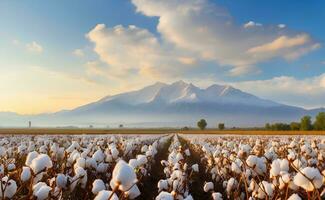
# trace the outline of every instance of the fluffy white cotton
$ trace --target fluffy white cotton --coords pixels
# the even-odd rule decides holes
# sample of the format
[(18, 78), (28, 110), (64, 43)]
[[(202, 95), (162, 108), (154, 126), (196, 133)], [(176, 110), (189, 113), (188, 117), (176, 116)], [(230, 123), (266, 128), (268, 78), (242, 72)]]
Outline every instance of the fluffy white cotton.
[(47, 185), (47, 184), (43, 182), (41, 182), (37, 183), (37, 184), (33, 186), (33, 194), (37, 199), (38, 200), (44, 200), (48, 198), (49, 194), (52, 189), (52, 188)]
[(144, 155), (137, 155), (137, 161), (139, 165), (143, 165), (147, 163), (148, 161), (146, 156)]
[(133, 167), (126, 163), (125, 161), (121, 160), (120, 160), (116, 165), (114, 168), (112, 176), (113, 176), (110, 182), (110, 186), (113, 188), (118, 187), (119, 189), (120, 190), (125, 191), (131, 188), (133, 184), (134, 184), (137, 182), (137, 178), (135, 173)]
[(100, 179), (96, 179), (93, 183), (92, 186), (92, 192), (93, 194), (97, 194), (101, 191), (106, 189), (105, 183)]
[[(2, 185), (3, 190), (4, 188), (6, 189), (4, 191), (4, 192), (3, 194), (1, 188), (0, 190), (0, 196), (2, 196), (6, 198), (10, 198), (9, 199), (13, 197), (17, 190), (17, 185), (15, 181), (11, 179), (9, 180), (7, 179), (10, 179), (6, 176), (1, 179), (1, 181), (0, 185)], [(5, 187), (5, 184), (6, 186), (7, 184), (6, 188)]]
[(287, 199), (290, 200), (302, 200), (300, 196), (297, 194), (293, 194)]
[(134, 199), (140, 195), (141, 193), (138, 187), (136, 186), (138, 185), (133, 185), (130, 190), (129, 189), (126, 193), (125, 191), (126, 196), (130, 199)]
[(94, 200), (109, 200), (107, 199), (111, 196), (110, 200), (119, 200), (118, 196), (114, 193), (112, 196), (112, 191), (102, 190), (104, 191), (100, 191), (96, 196)]
[[(272, 184), (265, 181), (262, 181), (262, 183), (259, 183), (258, 194), (258, 198), (262, 199), (266, 198), (265, 194), (266, 195), (269, 197), (272, 197), (273, 195), (273, 186)], [(264, 191), (260, 188), (264, 188), (265, 191)]]
[(159, 192), (160, 191), (169, 189), (168, 188), (168, 180), (159, 180), (158, 184), (157, 184)]
[(31, 163), (32, 165), (32, 160), (35, 159), (39, 154), (37, 153), (39, 152), (33, 151), (29, 153), (28, 153), (25, 163), (26, 165), (30, 167)]
[(193, 164), (195, 165), (191, 165), (193, 166), (191, 167), (194, 172), (199, 172), (199, 165), (197, 164)]
[(50, 158), (47, 154), (42, 154), (38, 155), (35, 159), (33, 159), (31, 164), (30, 167), (33, 171), (35, 175), (36, 174), (46, 169), (51, 168), (53, 167), (52, 162)]
[(211, 190), (214, 190), (214, 184), (211, 182), (207, 182), (206, 184), (205, 182), (204, 188), (203, 188), (205, 192), (207, 192)]
[(160, 192), (159, 195), (154, 199), (159, 200), (174, 200), (174, 198), (172, 194), (164, 191)]
[[(312, 191), (321, 187), (323, 183), (323, 177), (320, 173), (318, 169), (311, 167), (307, 167), (303, 169), (302, 168), (301, 173), (298, 173), (294, 178), (294, 182), (296, 185), (301, 187), (307, 191)], [(307, 176), (308, 178), (308, 179), (306, 178)], [(313, 187), (315, 186), (315, 188)], [(313, 185), (314, 183), (314, 186)]]
[(215, 200), (223, 200), (222, 195), (222, 194), (218, 192), (214, 192), (213, 194), (212, 192), (212, 199)]
[(31, 169), (28, 167), (23, 167), (23, 170), (22, 170), (20, 178), (22, 182), (24, 182), (28, 181), (31, 177)]
[(137, 168), (139, 165), (138, 161), (136, 160), (138, 159), (130, 159), (129, 162), (129, 166), (130, 164), (133, 168)]
[(62, 188), (66, 188), (67, 184), (67, 177), (63, 174), (58, 174), (56, 178), (56, 183), (57, 187)]

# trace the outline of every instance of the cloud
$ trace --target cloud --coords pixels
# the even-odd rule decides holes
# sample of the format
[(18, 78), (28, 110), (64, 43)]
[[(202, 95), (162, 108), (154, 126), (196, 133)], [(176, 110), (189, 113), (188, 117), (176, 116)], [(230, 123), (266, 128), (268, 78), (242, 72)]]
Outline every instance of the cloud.
[(281, 28), (286, 28), (286, 25), (284, 24), (278, 24), (278, 27)]
[[(252, 71), (257, 64), (278, 57), (286, 59), (296, 59), (305, 54), (320, 47), (320, 45), (316, 42), (306, 33), (302, 33), (291, 30), (282, 25), (264, 25), (251, 21), (243, 25), (238, 25), (232, 17), (226, 10), (207, 0), (182, 0), (178, 1), (170, 0), (132, 0), (138, 12), (150, 17), (158, 17), (157, 31), (161, 34), (162, 39), (164, 43), (175, 45), (178, 51), (194, 54), (196, 55), (195, 61), (208, 61), (217, 63), (219, 65), (238, 69), (230, 69), (230, 72), (237, 72), (246, 73)], [(267, 48), (274, 45), (273, 43), (284, 43), (280, 51), (262, 51), (262, 48)], [(260, 50), (258, 54), (254, 53), (253, 48)], [(300, 43), (294, 40), (303, 40)]]
[(260, 27), (263, 25), (261, 23), (257, 23), (253, 21), (250, 21), (243, 25), (244, 28), (251, 28), (256, 27)]
[(322, 75), (302, 79), (298, 79), (290, 76), (281, 76), (266, 80), (261, 80), (247, 81), (232, 83), (230, 84), (243, 90), (254, 94), (261, 97), (284, 103), (291, 105), (303, 106), (307, 108), (311, 108), (325, 106), (324, 100), (325, 98), (325, 73), (321, 74)]
[(76, 49), (72, 52), (75, 56), (79, 57), (83, 57), (85, 54), (83, 50), (81, 49)]
[(186, 56), (165, 44), (159, 42), (159, 40), (151, 33), (147, 30), (132, 25), (127, 27), (120, 25), (111, 28), (107, 27), (103, 24), (99, 24), (89, 32), (86, 37), (92, 42), (94, 43), (94, 50), (99, 56), (101, 61), (107, 64), (109, 69), (107, 71), (111, 76), (115, 76), (124, 79), (131, 76), (144, 75), (148, 78), (162, 78), (180, 75), (184, 68), (188, 68), (195, 63), (195, 59), (188, 55)]
[(38, 53), (42, 53), (43, 51), (43, 47), (38, 43), (34, 41), (30, 43), (27, 43), (26, 45), (26, 49), (31, 52)]

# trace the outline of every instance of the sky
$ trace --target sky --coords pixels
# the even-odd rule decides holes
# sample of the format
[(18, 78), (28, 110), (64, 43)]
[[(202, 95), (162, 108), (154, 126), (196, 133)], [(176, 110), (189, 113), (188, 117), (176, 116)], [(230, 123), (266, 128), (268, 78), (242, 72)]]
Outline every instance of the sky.
[(308, 1), (284, 0), (265, 1), (255, 0), (246, 1), (228, 0), (68, 0), (31, 0), (23, 1), (15, 0), (1, 0), (0, 5), (0, 111), (8, 111), (23, 114), (34, 114), (58, 111), (64, 109), (70, 109), (99, 99), (107, 95), (111, 95), (141, 88), (159, 81), (169, 83), (179, 80), (183, 80), (205, 88), (213, 83), (230, 85), (258, 96), (291, 105), (312, 108), (325, 106), (325, 2), (321, 0)]

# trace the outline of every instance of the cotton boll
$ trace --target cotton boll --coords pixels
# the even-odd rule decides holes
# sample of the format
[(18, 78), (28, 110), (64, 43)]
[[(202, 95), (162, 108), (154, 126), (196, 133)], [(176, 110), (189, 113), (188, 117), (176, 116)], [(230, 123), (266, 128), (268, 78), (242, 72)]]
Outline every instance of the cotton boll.
[(134, 199), (140, 195), (141, 193), (138, 187), (136, 186), (138, 185), (133, 185), (130, 190), (129, 190), (126, 192), (125, 193), (129, 200), (130, 199)]
[[(300, 171), (304, 174), (298, 173), (294, 178), (294, 182), (296, 185), (301, 187), (307, 191), (312, 191), (321, 187), (323, 183), (323, 177), (320, 173), (318, 169), (310, 167), (307, 167), (303, 169)], [(314, 188), (313, 184), (314, 184), (316, 188)], [(306, 178), (307, 176), (308, 178), (308, 179)], [(310, 180), (312, 181), (309, 181)]]
[(31, 163), (32, 165), (32, 160), (36, 158), (39, 154), (35, 151), (28, 153), (25, 163), (26, 165), (30, 167)]
[(193, 164), (192, 167), (191, 167), (194, 172), (199, 172), (199, 165), (197, 164)]
[(110, 186), (113, 188), (118, 187), (120, 190), (125, 191), (129, 189), (133, 184), (137, 182), (136, 174), (135, 173), (133, 167), (126, 163), (125, 161), (121, 160), (116, 164), (116, 165), (114, 168), (112, 176), (113, 176), (110, 182)]
[(189, 195), (185, 198), (183, 199), (185, 200), (194, 200), (192, 196), (193, 195)]
[(101, 191), (106, 189), (105, 183), (100, 179), (97, 179), (93, 182), (92, 187), (92, 193), (96, 195), (97, 194)]
[(95, 161), (99, 163), (99, 162), (103, 162), (104, 160), (104, 154), (101, 149), (98, 149), (93, 155), (92, 157)]
[(7, 167), (8, 171), (12, 171), (16, 169), (16, 165), (14, 163), (10, 163), (10, 165), (9, 163)]
[(300, 196), (297, 194), (293, 194), (287, 199), (290, 200), (302, 200)]
[(2, 196), (6, 198), (12, 198), (15, 194), (17, 190), (17, 185), (15, 181), (11, 179), (9, 180), (7, 179), (10, 179), (6, 176), (2, 178), (1, 181), (0, 185), (2, 185), (3, 190), (6, 184), (7, 185), (4, 191), (4, 192), (3, 194), (1, 188), (0, 190), (0, 196)]
[(84, 158), (80, 157), (76, 160), (76, 163), (74, 164), (74, 168), (78, 167), (85, 168), (86, 166), (86, 160)]
[[(100, 191), (96, 196), (94, 200), (106, 200), (111, 196), (112, 192), (113, 191), (102, 190), (104, 191)], [(113, 194), (110, 200), (119, 200), (118, 196), (115, 194)]]
[(96, 169), (97, 167), (97, 163), (95, 159), (93, 158), (91, 158), (87, 157), (86, 162), (86, 168), (91, 169)]
[(38, 155), (35, 159), (33, 159), (31, 164), (30, 167), (33, 171), (35, 175), (36, 174), (46, 169), (51, 168), (53, 167), (52, 162), (50, 158), (47, 154), (42, 154)]
[(36, 198), (37, 196), (37, 200), (44, 200), (48, 198), (49, 194), (49, 192), (53, 189), (47, 185), (47, 184), (43, 182), (40, 182), (36, 184), (33, 187), (33, 194)]
[(95, 170), (99, 173), (105, 173), (107, 170), (109, 166), (107, 163), (101, 163), (97, 166), (97, 170)]
[(205, 192), (209, 192), (210, 190), (214, 190), (214, 184), (212, 182), (209, 182), (205, 183), (205, 184), (203, 188)]
[[(265, 192), (268, 197), (272, 197), (273, 195), (273, 189), (272, 184), (265, 181), (261, 181), (263, 182), (258, 184), (261, 186), (259, 186), (258, 193), (257, 197), (261, 199), (267, 198), (265, 196)], [(264, 191), (260, 188), (264, 188), (265, 191)]]
[(116, 148), (117, 147), (115, 147), (111, 149), (111, 154), (114, 160), (115, 159), (116, 160), (118, 158), (119, 152)]
[(147, 163), (148, 161), (146, 156), (144, 155), (137, 155), (137, 161), (139, 165), (143, 165)]
[(82, 169), (84, 168), (78, 167), (75, 170), (75, 174), (77, 175), (74, 177), (79, 179), (78, 183), (80, 183), (81, 187), (84, 188), (86, 187), (87, 181), (87, 174), (86, 170)]
[(159, 180), (158, 185), (157, 183), (158, 186), (158, 190), (160, 191), (169, 189), (168, 188), (168, 180)]
[(212, 199), (215, 200), (223, 200), (222, 195), (222, 194), (218, 192), (214, 192), (213, 194), (212, 192)]
[(22, 182), (26, 182), (27, 181), (31, 178), (31, 169), (28, 167), (23, 167), (20, 178)]
[(0, 146), (0, 157), (4, 157), (6, 153), (6, 149), (4, 147)]
[(174, 198), (172, 194), (164, 191), (160, 192), (159, 195), (154, 199), (157, 200), (174, 200)]
[(2, 164), (0, 164), (0, 177), (4, 175), (4, 165)]
[(63, 174), (58, 174), (56, 178), (56, 183), (57, 187), (62, 188), (66, 188), (67, 184), (67, 177)]
[(189, 149), (187, 149), (184, 151), (185, 155), (189, 157), (191, 154)]
[(130, 159), (129, 162), (129, 166), (130, 164), (133, 168), (137, 168), (139, 165), (137, 159)]

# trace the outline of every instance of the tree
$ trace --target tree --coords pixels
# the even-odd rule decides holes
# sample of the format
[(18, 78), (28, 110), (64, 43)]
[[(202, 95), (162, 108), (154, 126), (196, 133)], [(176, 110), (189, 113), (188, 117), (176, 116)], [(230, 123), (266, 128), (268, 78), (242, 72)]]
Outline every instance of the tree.
[(309, 116), (305, 116), (301, 118), (300, 126), (300, 130), (312, 130), (312, 126), (311, 117)]
[(219, 130), (224, 130), (225, 128), (225, 124), (223, 123), (219, 123), (218, 126)]
[(265, 129), (267, 130), (271, 130), (271, 125), (268, 123), (265, 124)]
[(320, 112), (316, 117), (316, 119), (314, 123), (314, 129), (317, 130), (325, 130), (325, 112)]
[(201, 119), (201, 120), (197, 122), (197, 126), (202, 130), (204, 130), (206, 128), (207, 124), (206, 120), (205, 119)]
[(290, 129), (293, 130), (300, 130), (300, 123), (296, 122), (291, 122), (290, 125)]

